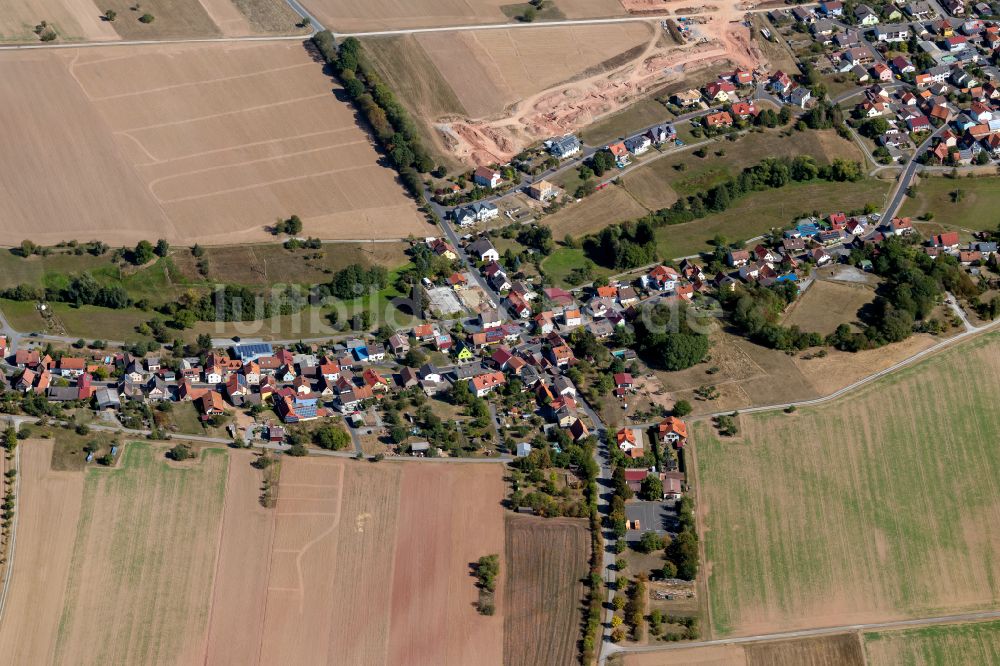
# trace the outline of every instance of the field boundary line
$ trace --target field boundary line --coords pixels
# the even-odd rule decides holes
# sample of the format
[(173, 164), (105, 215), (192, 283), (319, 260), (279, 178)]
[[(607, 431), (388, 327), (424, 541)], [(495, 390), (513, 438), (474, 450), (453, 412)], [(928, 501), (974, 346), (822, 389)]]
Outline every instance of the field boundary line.
[[(137, 167), (150, 166), (154, 164), (167, 163), (198, 158), (209, 155), (223, 153), (289, 141), (304, 139), (309, 139), (327, 134), (333, 134), (348, 131), (354, 131), (354, 127), (345, 127), (337, 129), (324, 130), (259, 141), (192, 153), (179, 157), (163, 158), (151, 163), (136, 164)], [(255, 244), (265, 244), (260, 241)]]
[[(147, 94), (152, 94), (184, 88), (250, 78), (265, 74), (276, 73), (294, 69), (315, 66), (313, 62), (309, 62), (268, 69), (264, 69), (242, 74), (237, 74), (229, 76), (173, 84), (142, 90), (99, 97), (91, 97), (88, 93), (88, 97), (91, 102), (101, 102)], [(96, 61), (79, 64), (74, 63), (73, 67), (84, 67), (91, 64), (99, 64), (104, 61)]]
[(15, 451), (14, 460), (15, 468), (17, 472), (15, 478), (15, 498), (14, 515), (11, 530), (11, 538), (8, 550), (9, 550), (2, 591), (0, 594), (0, 622), (1, 624), (4, 616), (5, 606), (12, 577), (16, 547), (17, 528), (19, 519), (20, 511), (19, 507), (21, 499), (20, 488), (21, 473), (20, 456), (20, 452), (21, 446), (16, 446)]
[(330, 98), (330, 93), (326, 92), (294, 98), (222, 112), (149, 125), (145, 126), (125, 128), (117, 131), (124, 134), (159, 129), (221, 118), (228, 116), (271, 108), (292, 105), (302, 102), (318, 99), (326, 99)]
[(157, 202), (164, 205), (202, 199), (265, 187), (313, 178), (329, 176), (342, 173), (359, 171), (370, 168), (383, 168), (376, 164), (353, 166), (285, 178), (276, 179), (239, 187), (220, 190), (205, 194), (182, 197), (167, 200), (163, 200), (150, 190), (151, 194)]
[(220, 165), (216, 165), (170, 175), (162, 176), (149, 182), (150, 189), (164, 182), (168, 182), (172, 180), (187, 178), (192, 176), (216, 171), (239, 168), (288, 158), (288, 159), (321, 152), (340, 149), (348, 146), (369, 144), (366, 140), (358, 140), (345, 143), (318, 147), (312, 147), (297, 151), (282, 154), (263, 157)]

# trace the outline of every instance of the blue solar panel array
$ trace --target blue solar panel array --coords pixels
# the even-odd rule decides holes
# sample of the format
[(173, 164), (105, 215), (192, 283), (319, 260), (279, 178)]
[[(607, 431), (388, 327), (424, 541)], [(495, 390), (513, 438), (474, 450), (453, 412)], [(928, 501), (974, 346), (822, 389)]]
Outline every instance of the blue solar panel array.
[(244, 362), (254, 361), (261, 357), (268, 356), (272, 356), (274, 352), (271, 344), (265, 343), (251, 343), (249, 344), (238, 345), (233, 347), (233, 352), (238, 359)]

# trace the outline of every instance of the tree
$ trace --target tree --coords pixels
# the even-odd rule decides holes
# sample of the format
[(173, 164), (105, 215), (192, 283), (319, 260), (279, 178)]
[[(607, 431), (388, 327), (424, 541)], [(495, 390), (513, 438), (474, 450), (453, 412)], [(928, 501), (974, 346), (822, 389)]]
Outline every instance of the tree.
[(148, 13), (144, 13), (143, 15), (139, 17), (139, 21), (145, 24), (149, 24), (153, 22), (155, 18), (152, 14)]
[(686, 580), (694, 580), (698, 571), (698, 539), (693, 529), (684, 529), (675, 537), (667, 548), (667, 558), (677, 566), (677, 577)]
[(331, 450), (339, 450), (347, 447), (351, 442), (351, 438), (348, 432), (340, 428), (331, 425), (327, 425), (319, 428), (314, 432), (312, 437), (313, 443), (321, 448)]
[(648, 531), (643, 533), (636, 549), (640, 552), (648, 554), (660, 549), (664, 548), (664, 538), (652, 531)]
[(649, 501), (660, 501), (663, 497), (663, 487), (662, 482), (657, 474), (650, 473), (641, 481), (640, 498)]
[(14, 427), (8, 427), (5, 432), (4, 437), (4, 447), (8, 453), (12, 453), (16, 448), (18, 440), (17, 433)]
[(683, 417), (691, 413), (692, 407), (688, 401), (682, 399), (675, 402), (672, 411), (673, 415), (679, 417)]
[(20, 247), (22, 257), (28, 257), (35, 253), (38, 248), (32, 241), (26, 239), (22, 241)]
[(521, 17), (522, 21), (529, 23), (534, 21), (537, 15), (537, 11), (534, 6), (530, 6), (526, 8)]
[(475, 575), (481, 588), (489, 592), (494, 592), (496, 588), (496, 578), (499, 573), (500, 562), (498, 554), (491, 554), (480, 557), (475, 566)]
[(103, 16), (105, 20), (109, 22), (113, 22), (116, 20), (117, 14), (115, 10), (109, 9), (105, 11)]
[(160, 257), (166, 257), (169, 252), (169, 243), (164, 239), (159, 239), (156, 244), (154, 251), (155, 254)]
[(194, 454), (190, 446), (182, 443), (183, 444), (178, 444), (171, 448), (167, 453), (168, 457), (176, 461), (183, 461), (194, 457)]
[(203, 248), (200, 245), (196, 244), (191, 248), (191, 252), (194, 257), (199, 258), (203, 256), (205, 252)]
[(874, 140), (889, 130), (889, 122), (884, 118), (881, 116), (865, 120), (861, 125), (859, 130), (862, 135)]
[(154, 255), (154, 249), (150, 241), (142, 240), (136, 246), (132, 254), (132, 263), (136, 265), (144, 265), (153, 259)]

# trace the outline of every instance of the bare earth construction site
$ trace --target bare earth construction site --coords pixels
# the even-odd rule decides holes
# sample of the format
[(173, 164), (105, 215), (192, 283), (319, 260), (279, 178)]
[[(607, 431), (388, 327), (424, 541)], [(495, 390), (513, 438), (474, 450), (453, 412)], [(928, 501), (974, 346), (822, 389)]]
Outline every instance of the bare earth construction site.
[(131, 243), (144, 238), (164, 237), (175, 242), (213, 244), (267, 240), (266, 225), (295, 213), (305, 221), (304, 234), (331, 239), (401, 238), (426, 228), (414, 205), (397, 182), (395, 172), (382, 164), (365, 130), (358, 125), (351, 107), (338, 99), (339, 90), (301, 42), (181, 45), (51, 50), (6, 55), (3, 61), (0, 92), (8, 113), (2, 146), (6, 165), (0, 178), (0, 206), (5, 212), (0, 227), (6, 237), (52, 243), (70, 239), (100, 238), (110, 243)]
[[(743, 66), (752, 70), (766, 65), (747, 28), (741, 24), (747, 6), (725, 3), (698, 8), (690, 43), (677, 45), (658, 21), (609, 24), (497, 29), (368, 38), (369, 51), (379, 71), (396, 90), (411, 92), (403, 97), (416, 117), (435, 121), (427, 130), (444, 154), (467, 164), (503, 163), (535, 141), (576, 131), (668, 85), (681, 83), (696, 70)], [(641, 12), (693, 13), (692, 8), (679, 1), (643, 7)]]

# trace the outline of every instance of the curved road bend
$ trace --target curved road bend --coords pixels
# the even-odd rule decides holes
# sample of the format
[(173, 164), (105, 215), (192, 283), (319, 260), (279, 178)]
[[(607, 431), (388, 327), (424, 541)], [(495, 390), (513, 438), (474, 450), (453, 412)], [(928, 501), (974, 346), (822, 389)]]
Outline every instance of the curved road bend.
[(901, 206), (907, 190), (913, 178), (922, 166), (916, 161), (916, 157), (924, 152), (929, 146), (932, 140), (943, 132), (948, 129), (948, 125), (942, 125), (922, 142), (915, 151), (913, 156), (908, 163), (899, 178), (897, 187), (888, 205), (883, 214), (882, 219), (892, 219), (896, 214)]

